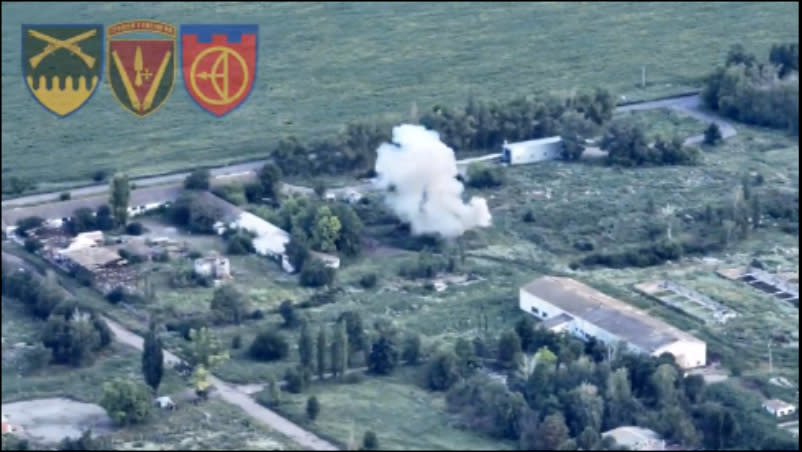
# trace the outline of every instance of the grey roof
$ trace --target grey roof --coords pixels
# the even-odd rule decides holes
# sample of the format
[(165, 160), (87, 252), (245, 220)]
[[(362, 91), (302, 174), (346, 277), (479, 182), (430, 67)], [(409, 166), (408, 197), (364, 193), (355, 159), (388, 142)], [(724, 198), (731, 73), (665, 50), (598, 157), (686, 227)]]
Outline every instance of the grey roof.
[(574, 319), (570, 315), (563, 313), (560, 315), (546, 319), (542, 324), (543, 328), (550, 329), (568, 322), (572, 321)]
[[(2, 213), (2, 218), (6, 225), (14, 225), (19, 219), (32, 216), (37, 216), (46, 220), (70, 217), (74, 211), (80, 208), (89, 208), (93, 210), (104, 204), (108, 203), (108, 195), (104, 194), (71, 200), (47, 203), (33, 206), (12, 208), (3, 208)], [(183, 190), (181, 185), (145, 187), (132, 190), (129, 205), (136, 206), (160, 202), (175, 201)]]
[(521, 289), (557, 307), (578, 319), (584, 320), (616, 335), (645, 351), (651, 353), (666, 345), (679, 341), (694, 342), (698, 343), (702, 341), (628, 304), (604, 294), (584, 284), (569, 278), (547, 276), (536, 279)]

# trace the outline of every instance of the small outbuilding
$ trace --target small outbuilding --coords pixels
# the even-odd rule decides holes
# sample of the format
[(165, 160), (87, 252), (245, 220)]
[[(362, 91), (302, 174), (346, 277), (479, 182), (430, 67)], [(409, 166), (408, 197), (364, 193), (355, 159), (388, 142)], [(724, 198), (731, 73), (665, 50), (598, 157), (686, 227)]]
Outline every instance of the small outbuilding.
[(501, 161), (510, 165), (525, 164), (548, 160), (555, 160), (561, 158), (561, 154), (563, 146), (563, 139), (559, 136), (554, 136), (545, 138), (513, 143), (509, 143), (505, 141), (502, 148)]

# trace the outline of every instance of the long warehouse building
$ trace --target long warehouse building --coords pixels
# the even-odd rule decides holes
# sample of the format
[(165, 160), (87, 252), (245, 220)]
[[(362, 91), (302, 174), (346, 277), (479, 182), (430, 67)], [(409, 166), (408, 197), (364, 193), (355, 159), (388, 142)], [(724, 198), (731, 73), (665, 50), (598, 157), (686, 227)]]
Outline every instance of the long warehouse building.
[(554, 331), (566, 331), (583, 340), (593, 338), (606, 344), (626, 343), (633, 351), (658, 356), (666, 352), (672, 354), (680, 367), (686, 369), (704, 366), (706, 362), (706, 343), (695, 337), (651, 316), (645, 312), (619, 300), (613, 298), (573, 279), (553, 276), (545, 276), (535, 280), (520, 289), (520, 309), (544, 321), (543, 326)]

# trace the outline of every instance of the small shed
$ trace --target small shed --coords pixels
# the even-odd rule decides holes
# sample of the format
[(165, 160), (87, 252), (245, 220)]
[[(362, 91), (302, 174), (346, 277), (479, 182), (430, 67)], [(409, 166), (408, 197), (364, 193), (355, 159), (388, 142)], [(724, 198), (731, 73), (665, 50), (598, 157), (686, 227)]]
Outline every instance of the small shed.
[(509, 143), (505, 140), (502, 149), (501, 161), (512, 165), (525, 164), (548, 160), (555, 160), (560, 158), (563, 146), (563, 142), (561, 136), (554, 136), (545, 138), (513, 143)]
[(796, 407), (793, 405), (781, 400), (777, 399), (769, 399), (764, 401), (762, 405), (765, 410), (771, 414), (776, 417), (783, 417), (791, 414), (796, 411)]

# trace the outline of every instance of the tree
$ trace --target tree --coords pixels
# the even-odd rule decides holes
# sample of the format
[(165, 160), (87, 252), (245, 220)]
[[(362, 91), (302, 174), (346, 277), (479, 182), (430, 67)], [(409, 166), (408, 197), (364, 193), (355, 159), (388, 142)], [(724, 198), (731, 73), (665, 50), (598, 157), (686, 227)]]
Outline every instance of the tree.
[(140, 235), (144, 232), (144, 228), (142, 224), (139, 222), (130, 222), (126, 227), (126, 233), (129, 235), (139, 236)]
[(704, 132), (704, 143), (708, 145), (714, 146), (718, 144), (723, 140), (723, 136), (719, 127), (717, 123), (711, 122)]
[(363, 439), (362, 446), (362, 450), (378, 450), (380, 449), (378, 440), (376, 434), (371, 430), (365, 432)]
[(415, 334), (411, 334), (406, 338), (402, 352), (402, 359), (409, 365), (416, 365), (420, 358), (421, 340), (419, 335)]
[(335, 326), (334, 338), (331, 350), (331, 366), (333, 375), (336, 377), (344, 375), (347, 368), (349, 349), (349, 341), (345, 321), (339, 320)]
[(363, 325), (360, 313), (357, 311), (346, 311), (339, 316), (338, 321), (343, 321), (347, 332), (347, 341), (349, 345), (349, 351), (352, 352), (364, 350), (366, 342)]
[(314, 192), (319, 198), (324, 199), (327, 190), (325, 185), (322, 181), (318, 181), (315, 185), (314, 188)]
[(391, 373), (397, 364), (399, 354), (392, 335), (384, 332), (372, 346), (367, 363), (370, 372), (382, 375), (387, 375)]
[(355, 256), (359, 254), (361, 250), (361, 241), (363, 233), (363, 224), (359, 217), (356, 213), (349, 205), (340, 203), (333, 207), (332, 211), (339, 221), (341, 226), (338, 237), (335, 244), (338, 251), (348, 256)]
[(229, 359), (229, 353), (209, 331), (205, 326), (199, 329), (190, 328), (188, 335), (190, 342), (182, 344), (182, 353), (187, 363), (193, 370), (193, 375), (196, 390), (200, 395), (205, 396), (210, 383), (208, 381), (208, 375), (211, 370)]
[(519, 338), (515, 331), (507, 331), (501, 335), (499, 340), (498, 359), (501, 364), (507, 368), (511, 369), (517, 367), (518, 362), (521, 358), (521, 343)]
[(151, 325), (149, 330), (144, 339), (144, 344), (142, 358), (142, 370), (144, 377), (146, 383), (153, 389), (154, 393), (157, 393), (163, 374), (163, 368), (164, 360), (161, 342), (157, 336), (155, 329), (155, 325)]
[(97, 229), (104, 231), (112, 230), (116, 225), (110, 208), (107, 204), (103, 204), (97, 208), (95, 216), (95, 224)]
[(306, 406), (306, 413), (308, 418), (313, 421), (317, 418), (320, 410), (320, 405), (318, 400), (316, 396), (312, 396), (308, 398)]
[(232, 284), (225, 284), (215, 289), (211, 302), (210, 308), (222, 322), (240, 324), (247, 314), (248, 309), (248, 305), (244, 295)]
[(27, 231), (36, 229), (42, 226), (44, 219), (40, 217), (36, 216), (30, 216), (19, 219), (16, 223), (17, 228), (15, 232), (19, 235), (26, 236)]
[(43, 344), (53, 351), (53, 362), (61, 364), (69, 364), (73, 366), (82, 366), (91, 363), (94, 359), (94, 352), (101, 348), (101, 336), (91, 315), (86, 312), (61, 303), (68, 312), (51, 315), (44, 329), (43, 338)]
[(453, 352), (440, 352), (429, 362), (427, 373), (427, 380), (429, 388), (435, 391), (445, 391), (449, 389), (459, 380), (460, 376), (459, 370), (457, 364), (457, 358)]
[(597, 132), (598, 126), (593, 122), (577, 112), (567, 112), (560, 118), (558, 130), (563, 142), (561, 153), (562, 158), (566, 160), (573, 161), (579, 160), (585, 149), (585, 140), (594, 136)]
[(227, 241), (227, 247), (226, 252), (231, 255), (242, 255), (255, 252), (255, 249), (253, 243), (253, 234), (245, 230), (241, 229), (228, 236)]
[(262, 189), (262, 195), (276, 200), (280, 199), (281, 195), (281, 184), (282, 172), (279, 167), (272, 163), (266, 163), (261, 169), (258, 175), (258, 179)]
[(314, 358), (314, 349), (312, 337), (306, 322), (302, 327), (298, 345), (300, 364), (301, 367), (305, 369), (312, 369)]
[(285, 300), (280, 304), (279, 308), (279, 312), (283, 320), (283, 326), (289, 328), (295, 327), (299, 322), (299, 320), (295, 310), (290, 300)]
[(208, 169), (196, 169), (191, 172), (184, 180), (184, 188), (190, 190), (208, 190), (210, 187), (210, 174)]
[(769, 60), (772, 64), (779, 66), (778, 77), (783, 78), (789, 74), (794, 72), (798, 73), (799, 69), (799, 43), (786, 43), (784, 44), (773, 44), (770, 53)]
[(582, 383), (568, 393), (567, 400), (569, 402), (564, 404), (567, 423), (573, 436), (577, 436), (586, 428), (590, 428), (594, 431), (598, 432), (601, 427), (602, 420), (604, 413), (604, 403), (595, 386), (587, 383)]
[(601, 437), (598, 431), (593, 429), (592, 427), (588, 426), (578, 435), (576, 439), (577, 445), (581, 450), (599, 450), (599, 448), (595, 446), (601, 441)]
[(325, 252), (333, 252), (337, 250), (336, 244), (339, 239), (340, 230), (342, 226), (338, 218), (333, 214), (328, 206), (321, 206), (317, 211), (311, 241), (312, 248)]
[(586, 119), (590, 120), (599, 125), (601, 125), (612, 118), (616, 104), (614, 96), (608, 91), (602, 88), (596, 88), (592, 94), (584, 93), (577, 98), (577, 111), (584, 113)]
[(320, 287), (328, 285), (334, 280), (335, 274), (335, 270), (327, 265), (320, 259), (316, 257), (312, 257), (305, 260), (301, 272), (299, 280), (301, 285), (307, 287)]
[(473, 164), (469, 165), (467, 173), (468, 177), (468, 186), (476, 188), (488, 188), (497, 187), (503, 185), (504, 181), (503, 173), (500, 167), (490, 167), (476, 163)]
[(278, 383), (274, 377), (269, 379), (268, 387), (270, 398), (270, 405), (274, 407), (279, 405), (281, 400), (281, 391)]
[(325, 330), (322, 325), (318, 333), (316, 347), (317, 369), (318, 377), (321, 381), (324, 379), (326, 367), (326, 361), (327, 343)]
[(103, 396), (100, 404), (117, 424), (123, 426), (142, 423), (148, 419), (151, 413), (151, 402), (148, 390), (143, 385), (126, 380), (117, 380), (103, 384)]
[(637, 411), (636, 401), (632, 393), (627, 368), (621, 367), (609, 374), (606, 384), (606, 403), (605, 405), (606, 413), (603, 426), (605, 430), (611, 428), (622, 425), (627, 425), (631, 424)]
[(678, 377), (678, 373), (675, 367), (669, 364), (660, 364), (651, 376), (650, 381), (654, 388), (658, 404), (661, 406), (673, 405), (676, 401), (677, 394), (676, 391), (676, 384)]
[(474, 346), (463, 338), (458, 338), (455, 344), (455, 354), (457, 361), (457, 367), (459, 375), (463, 377), (468, 377), (475, 369), (479, 367), (479, 362), (475, 354)]
[(303, 265), (309, 257), (310, 253), (305, 239), (303, 239), (299, 233), (293, 232), (291, 235), (290, 240), (285, 247), (285, 251), (289, 264), (291, 265), (294, 272), (300, 272), (303, 267)]
[(128, 177), (125, 174), (119, 173), (114, 175), (110, 183), (110, 193), (109, 204), (111, 208), (113, 217), (118, 225), (126, 225), (128, 216), (128, 209), (130, 197), (130, 189)]
[(52, 360), (52, 352), (41, 343), (37, 343), (32, 347), (27, 349), (24, 355), (25, 368), (24, 375), (31, 375), (37, 373), (45, 368)]
[(24, 240), (24, 249), (30, 253), (34, 253), (44, 246), (40, 240), (29, 237)]
[(528, 352), (533, 351), (535, 335), (534, 332), (534, 321), (531, 316), (522, 316), (515, 325), (515, 331), (520, 340), (521, 349)]
[(535, 450), (555, 450), (566, 441), (569, 439), (569, 430), (561, 413), (555, 413), (545, 417), (538, 427), (538, 437), (535, 442), (536, 445)]
[(289, 354), (289, 346), (285, 339), (276, 332), (270, 331), (259, 333), (252, 343), (249, 350), (249, 355), (254, 359), (266, 361), (271, 361), (283, 359)]

